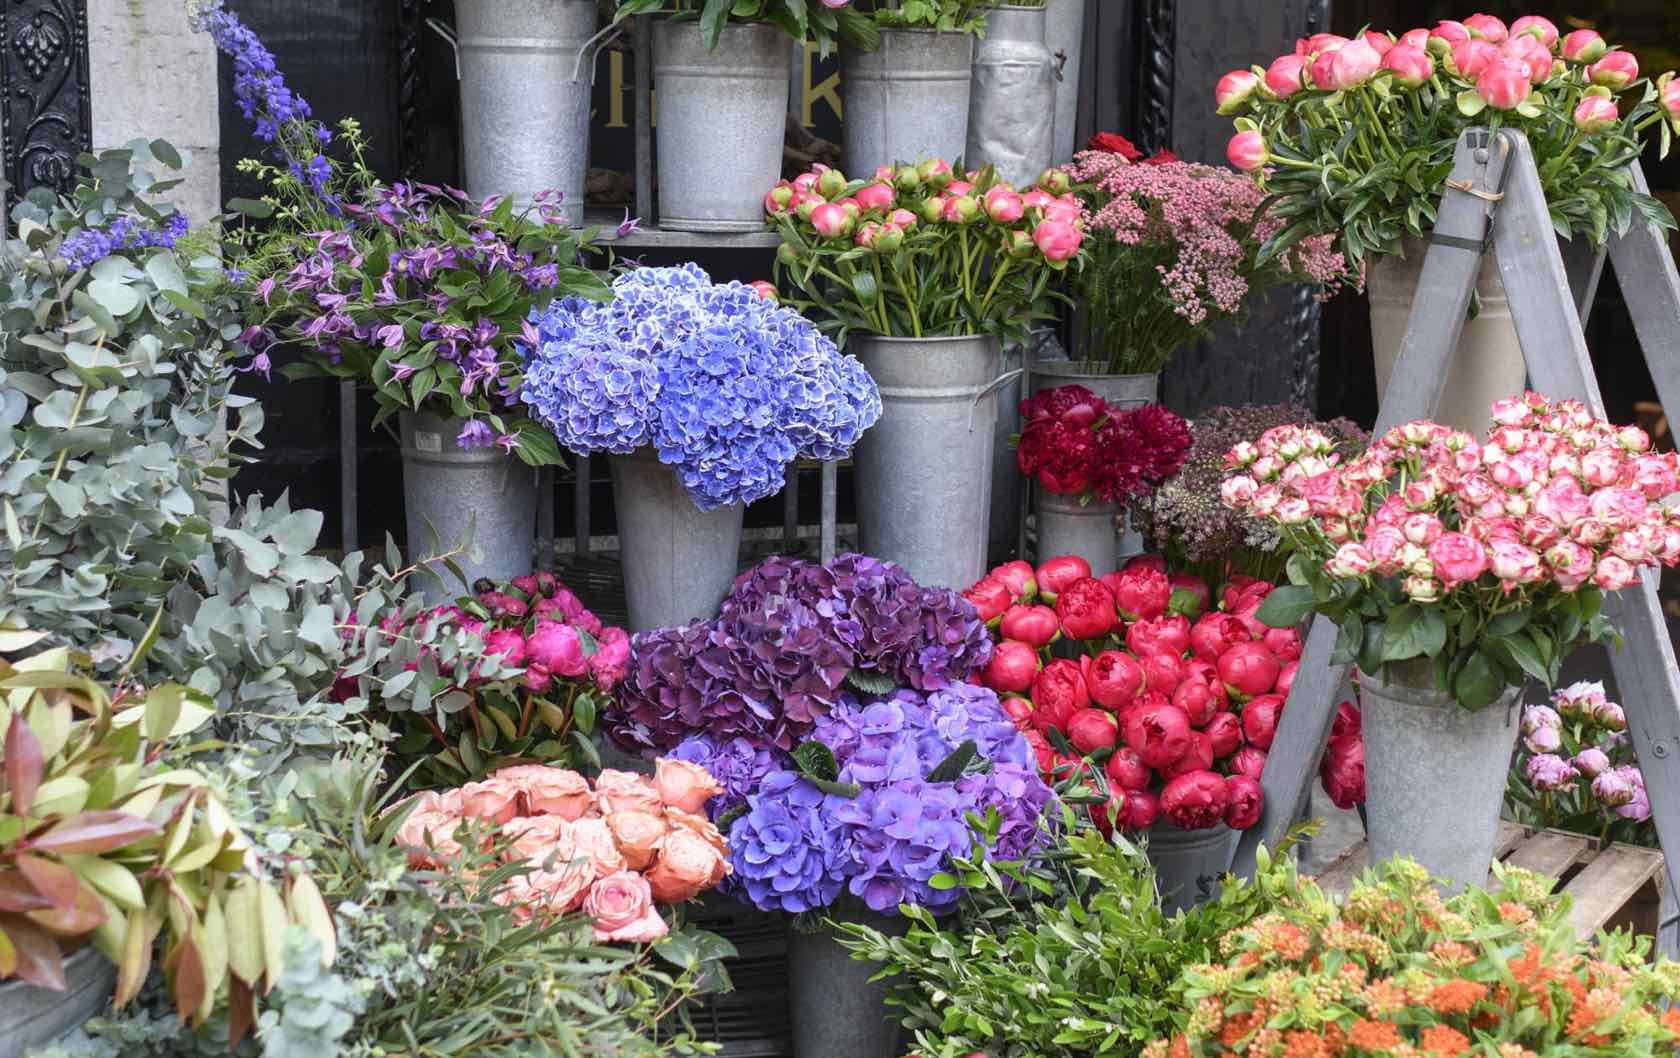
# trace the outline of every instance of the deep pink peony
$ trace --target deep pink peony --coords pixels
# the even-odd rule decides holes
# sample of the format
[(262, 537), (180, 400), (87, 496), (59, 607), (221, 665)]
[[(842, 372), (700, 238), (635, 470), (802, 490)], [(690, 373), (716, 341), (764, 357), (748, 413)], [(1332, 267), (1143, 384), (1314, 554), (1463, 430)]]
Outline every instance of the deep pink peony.
[(1127, 791), (1119, 819), (1120, 826), (1127, 831), (1139, 831), (1147, 829), (1156, 822), (1160, 814), (1160, 800), (1155, 794), (1146, 790)]
[(1178, 776), (1167, 783), (1160, 796), (1161, 813), (1183, 830), (1205, 829), (1220, 824), (1230, 803), (1230, 795), (1225, 778), (1211, 771), (1191, 771)]
[(1235, 830), (1246, 830), (1260, 821), (1264, 804), (1264, 792), (1259, 780), (1241, 774), (1227, 777), (1225, 781), (1229, 803), (1224, 816), (1225, 825)]
[(1210, 740), (1216, 761), (1221, 760), (1239, 751), (1242, 744), (1242, 728), (1240, 718), (1230, 711), (1221, 711), (1214, 714), (1204, 729)]
[(1127, 713), (1124, 735), (1126, 744), (1136, 751), (1144, 763), (1154, 768), (1163, 769), (1177, 762), (1190, 750), (1192, 729), (1183, 711), (1168, 704), (1136, 707)]
[(1102, 749), (1113, 748), (1117, 737), (1118, 727), (1114, 715), (1101, 709), (1086, 707), (1072, 711), (1067, 721), (1066, 732), (1070, 741), (1081, 753), (1090, 754)]
[(1244, 735), (1248, 743), (1260, 749), (1269, 751), (1272, 745), (1280, 715), (1285, 705), (1285, 698), (1276, 694), (1266, 694), (1255, 698), (1244, 705), (1242, 712), (1242, 719)]
[(1187, 573), (1177, 572), (1169, 575), (1169, 584), (1174, 594), (1184, 591), (1195, 597), (1196, 603), (1193, 611), (1186, 611), (1180, 608), (1183, 604), (1175, 604), (1175, 609), (1192, 619), (1199, 617), (1209, 607), (1211, 600), (1211, 591), (1207, 583), (1200, 577)]
[(1056, 612), (1064, 634), (1070, 639), (1081, 640), (1099, 639), (1113, 629), (1116, 621), (1115, 595), (1101, 581), (1087, 577), (1072, 583), (1057, 593)]
[(1355, 734), (1331, 738), (1321, 765), (1321, 780), (1324, 789), (1338, 808), (1348, 811), (1365, 800), (1364, 749), (1362, 739)]
[(1184, 712), (1192, 726), (1198, 728), (1204, 727), (1218, 714), (1225, 703), (1205, 682), (1193, 679), (1185, 679), (1174, 688), (1171, 696), (1172, 704)]
[(1005, 584), (1015, 602), (1027, 602), (1038, 591), (1033, 567), (1023, 560), (1014, 560), (993, 568), (988, 575)]
[(1001, 580), (988, 575), (961, 594), (975, 608), (981, 621), (989, 624), (998, 618), (1012, 605), (1013, 599), (1008, 586)]
[(1110, 782), (1128, 792), (1147, 789), (1154, 777), (1153, 769), (1144, 763), (1137, 751), (1128, 746), (1123, 745), (1116, 748), (1106, 763), (1105, 770)]
[(1262, 777), (1267, 759), (1267, 752), (1251, 745), (1245, 745), (1232, 754), (1229, 760), (1229, 766), (1233, 774), (1243, 774), (1258, 779)]
[(1081, 662), (1087, 688), (1093, 702), (1109, 710), (1118, 710), (1130, 704), (1144, 685), (1144, 670), (1135, 658), (1119, 651), (1108, 650), (1100, 653), (1094, 658), (1084, 658)]
[(1230, 694), (1245, 697), (1266, 694), (1274, 689), (1281, 667), (1281, 662), (1262, 642), (1239, 643), (1222, 654), (1217, 662), (1219, 675)]
[(630, 639), (628, 633), (621, 627), (607, 627), (598, 636), (598, 649), (588, 660), (589, 673), (596, 686), (604, 691), (611, 691), (625, 678), (630, 656)]
[(1191, 650), (1196, 658), (1209, 662), (1216, 662), (1230, 647), (1253, 640), (1244, 622), (1232, 615), (1212, 610), (1199, 620), (1191, 630), (1189, 640)]
[(1176, 615), (1167, 615), (1156, 619), (1136, 622), (1127, 629), (1126, 644), (1133, 654), (1141, 658), (1154, 654), (1164, 654), (1179, 658), (1189, 650), (1190, 623), (1186, 618)]
[(1286, 698), (1290, 691), (1299, 668), (1299, 660), (1287, 662), (1280, 670), (1274, 689), (1275, 693)]
[(1103, 581), (1112, 588), (1118, 611), (1128, 621), (1157, 618), (1165, 613), (1171, 597), (1172, 586), (1167, 576), (1158, 571), (1143, 567), (1135, 567), (1105, 577)]
[(1033, 648), (1023, 643), (1011, 640), (1004, 640), (996, 645), (993, 654), (982, 675), (982, 683), (996, 692), (1024, 692), (1031, 686), (1040, 668), (1039, 656)]
[(1089, 705), (1089, 696), (1079, 664), (1067, 659), (1056, 659), (1039, 672), (1032, 682), (1031, 698), (1034, 704), (1034, 726), (1042, 731), (1052, 727), (1064, 731), (1072, 713)]
[(1156, 653), (1143, 656), (1141, 662), (1145, 676), (1145, 686), (1154, 691), (1170, 697), (1183, 680), (1184, 671), (1182, 661), (1176, 654)]
[(1215, 757), (1210, 737), (1205, 732), (1193, 730), (1191, 734), (1191, 742), (1189, 750), (1177, 761), (1161, 770), (1163, 778), (1169, 780), (1187, 772), (1212, 769)]
[(1091, 568), (1086, 560), (1076, 554), (1048, 559), (1037, 568), (1035, 579), (1039, 593), (1047, 602), (1054, 603), (1062, 591), (1075, 582), (1091, 576)]
[(563, 623), (543, 620), (538, 622), (536, 629), (527, 640), (526, 646), (529, 659), (552, 674), (565, 677), (581, 677), (588, 669), (588, 662), (583, 653), (581, 638), (575, 628)]
[(1034, 647), (1048, 646), (1061, 631), (1055, 609), (1041, 605), (1025, 606), (1017, 604), (1005, 612), (999, 625), (999, 633), (1006, 638), (1022, 642)]

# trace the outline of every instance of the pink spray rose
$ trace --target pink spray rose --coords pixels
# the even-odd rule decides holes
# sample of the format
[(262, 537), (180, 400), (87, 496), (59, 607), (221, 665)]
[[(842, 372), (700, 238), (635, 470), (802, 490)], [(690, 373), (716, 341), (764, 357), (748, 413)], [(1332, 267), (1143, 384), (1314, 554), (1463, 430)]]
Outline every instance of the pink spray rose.
[(657, 815), (663, 811), (664, 804), (649, 779), (635, 773), (605, 768), (595, 780), (595, 796), (597, 808), (604, 816), (623, 811), (642, 811)]
[(653, 861), (667, 832), (662, 806), (658, 812), (634, 810), (619, 811), (608, 814), (605, 818), (619, 852), (631, 870), (643, 870)]
[(654, 899), (666, 903), (681, 903), (718, 884), (730, 870), (727, 860), (705, 839), (690, 830), (673, 829), (668, 834), (661, 848), (657, 862), (647, 871), (646, 878)]
[(1487, 569), (1487, 555), (1482, 545), (1467, 535), (1455, 532), (1444, 532), (1428, 547), (1428, 556), (1436, 575), (1450, 588), (1478, 577)]
[(632, 943), (649, 943), (668, 934), (668, 927), (655, 908), (651, 888), (647, 879), (633, 871), (621, 871), (595, 882), (583, 902), (583, 910), (594, 919), (595, 939), (597, 943), (627, 942)]
[(494, 778), (485, 781), (468, 783), (461, 788), (461, 812), (465, 816), (499, 824), (506, 823), (517, 815), (519, 790), (513, 783)]

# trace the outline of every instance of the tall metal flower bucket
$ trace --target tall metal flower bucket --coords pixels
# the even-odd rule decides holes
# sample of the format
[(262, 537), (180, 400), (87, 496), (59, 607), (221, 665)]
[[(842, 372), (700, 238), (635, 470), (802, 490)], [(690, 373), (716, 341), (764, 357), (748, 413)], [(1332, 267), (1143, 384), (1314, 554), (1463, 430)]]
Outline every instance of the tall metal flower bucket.
[(763, 227), (763, 196), (781, 175), (790, 82), (786, 37), (772, 24), (726, 24), (715, 51), (706, 49), (696, 22), (658, 21), (653, 28), (655, 90), (657, 94), (657, 151), (659, 182), (659, 223), (662, 228), (698, 231), (753, 231)]
[(1362, 673), (1359, 678), (1367, 788), (1366, 811), (1371, 862), (1374, 866), (1399, 855), (1409, 857), (1454, 887), (1485, 884), (1491, 866), (1506, 781), (1519, 729), (1519, 688), (1513, 688), (1483, 710), (1465, 710), (1450, 696), (1436, 690), (1428, 660), (1391, 664), (1385, 678)]
[(966, 590), (985, 570), (999, 391), (1019, 376), (1019, 372), (1002, 372), (999, 340), (986, 336), (899, 338), (856, 335), (848, 337), (848, 350), (863, 363), (877, 383), (884, 407), (879, 422), (861, 438), (854, 453), (861, 551), (902, 565), (919, 583)]
[(84, 947), (64, 960), (63, 970), (67, 986), (64, 992), (52, 991), (14, 979), (0, 984), (0, 1058), (18, 1058), (32, 1048), (52, 1043), (64, 1037), (109, 1006), (115, 985), (116, 967), (93, 947)]
[(977, 47), (973, 67), (965, 162), (971, 168), (990, 163), (1001, 178), (1021, 187), (1029, 187), (1054, 160), (1054, 115), (1057, 88), (1055, 61), (1045, 41), (1046, 10), (1005, 5), (988, 13), (986, 36)]
[(841, 95), (844, 114), (843, 169), (852, 178), (867, 176), (883, 165), (938, 158), (954, 162), (966, 150), (974, 44), (973, 35), (905, 29), (883, 29), (880, 48), (872, 53), (849, 47), (841, 51)]
[(1078, 103), (1087, 0), (1047, 0), (1045, 42), (1056, 62), (1058, 75), (1052, 147), (1052, 165), (1070, 161), (1075, 150)]
[[(881, 969), (878, 964), (852, 959), (827, 927), (812, 932), (790, 926), (788, 934), (788, 978), (795, 1058), (897, 1058), (902, 1052), (899, 1046), (900, 1028), (892, 1007), (886, 1006), (887, 983), (869, 981)], [(838, 921), (866, 924), (888, 935), (904, 935), (909, 924), (902, 917), (881, 915), (859, 906), (840, 905), (830, 910), (827, 916)]]
[(466, 191), (476, 199), (502, 193), (527, 206), (538, 191), (556, 189), (564, 193), (563, 205), (569, 224), (582, 224), (589, 150), (589, 119), (595, 58), (599, 47), (616, 29), (596, 36), (597, 0), (455, 0), (457, 69), (461, 84), (461, 128)]
[(739, 503), (701, 513), (671, 467), (661, 463), (650, 448), (632, 454), (610, 456), (615, 505), (628, 610), (628, 629), (633, 632), (680, 625), (713, 615), (737, 574), (744, 508)]
[(1121, 511), (1117, 503), (1092, 502), (1082, 505), (1079, 496), (1056, 494), (1040, 488), (1035, 491), (1034, 508), (1038, 562), (1065, 555), (1076, 555), (1085, 559), (1091, 568), (1092, 576), (1100, 577), (1117, 569), (1120, 543), (1117, 524)]
[[(536, 470), (496, 446), (463, 450), (456, 441), (465, 420), (440, 418), (425, 412), (401, 414), (401, 439), (409, 562), (451, 552), (465, 540), (464, 552), (450, 556), (471, 583), (481, 577), (500, 581), (528, 573), (532, 570), (538, 490)], [(464, 589), (440, 567), (445, 582), (441, 587), (422, 577), (422, 591), (432, 602), (454, 597)]]
[(1197, 830), (1184, 830), (1161, 818), (1147, 832), (1146, 854), (1154, 868), (1164, 911), (1170, 915), (1218, 897), (1220, 880), (1227, 871), (1237, 833), (1224, 824)]
[[(1021, 424), (1019, 410), (1023, 389), (1022, 379), (1019, 375), (1000, 390), (997, 398), (998, 414), (994, 437), (991, 508), (988, 549), (988, 560), (994, 562), (1014, 553), (1017, 547), (1024, 481), (1011, 440), (1020, 432)], [(1027, 352), (1022, 346), (1010, 345), (1003, 349), (1003, 369), (1007, 372), (1021, 369)]]

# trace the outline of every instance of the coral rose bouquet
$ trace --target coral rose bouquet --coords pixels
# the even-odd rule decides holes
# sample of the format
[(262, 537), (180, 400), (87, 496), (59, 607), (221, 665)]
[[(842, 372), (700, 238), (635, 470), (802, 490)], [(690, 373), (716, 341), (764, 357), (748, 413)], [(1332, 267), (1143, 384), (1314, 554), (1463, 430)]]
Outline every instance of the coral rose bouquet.
[(476, 779), (502, 766), (525, 761), (599, 763), (592, 739), (598, 718), (624, 677), (629, 660), (629, 636), (623, 628), (606, 626), (550, 573), (543, 570), (502, 584), (481, 581), (475, 594), (425, 609), (417, 600), (373, 623), (346, 626), (341, 634), (362, 648), (339, 674), (333, 697), (336, 702), (365, 697), (395, 733), (394, 752), (399, 760), (423, 760), (423, 778), (444, 784)]
[(1358, 270), (1367, 254), (1399, 254), (1404, 239), (1428, 233), (1460, 133), (1472, 127), (1519, 129), (1532, 146), (1554, 225), (1565, 238), (1581, 232), (1595, 245), (1628, 230), (1636, 216), (1669, 229), (1675, 224), (1666, 207), (1633, 187), (1630, 169), (1648, 129), (1657, 127), (1665, 155), (1673, 128), (1680, 127), (1680, 87), (1669, 74), (1646, 81), (1632, 53), (1612, 47), (1593, 29), (1563, 33), (1545, 17), (1526, 15), (1508, 25), (1492, 15), (1479, 14), (1396, 35), (1368, 30), (1352, 40), (1329, 33), (1316, 34), (1264, 68), (1232, 71), (1219, 80), (1215, 93), (1219, 113), (1237, 116), (1227, 154), (1233, 165), (1254, 175), (1282, 226), (1270, 235), (1260, 257), (1265, 260), (1311, 236), (1330, 234), (1351, 268)]
[(906, 338), (987, 334), (1023, 341), (1033, 322), (1050, 317), (1044, 306), (1057, 295), (1051, 281), (1080, 262), (1085, 222), (1066, 175), (1049, 170), (1035, 188), (1022, 191), (999, 179), (991, 169), (958, 175), (947, 161), (934, 159), (915, 165), (884, 166), (869, 178), (854, 180), (823, 165), (771, 189), (764, 200), (768, 222), (782, 237), (775, 268), (779, 286), (802, 311), (809, 311), (842, 340), (849, 332)]
[(880, 395), (866, 370), (798, 314), (741, 283), (716, 284), (692, 263), (670, 268), (636, 268), (616, 278), (608, 303), (572, 298), (557, 300), (525, 327), (525, 350), (529, 357), (520, 397), (535, 418), (553, 431), (561, 446), (574, 451), (628, 454), (647, 447), (675, 471), (699, 510), (749, 503), (782, 490), (787, 466), (798, 459), (841, 460), (881, 413)]
[(1091, 358), (1113, 373), (1158, 373), (1180, 349), (1224, 323), (1241, 320), (1247, 297), (1286, 283), (1316, 283), (1332, 290), (1343, 280), (1345, 268), (1327, 235), (1303, 239), (1284, 252), (1263, 259), (1259, 249), (1282, 231), (1286, 223), (1255, 182), (1229, 170), (1180, 161), (1166, 154), (1135, 161), (1137, 151), (1121, 137), (1105, 133), (1061, 171), (1074, 182), (1074, 193), (1085, 205), (1087, 263), (1074, 280), (1076, 295), (1089, 314)]
[(1621, 705), (1608, 700), (1601, 682), (1580, 682), (1553, 692), (1549, 704), (1527, 706), (1523, 713), (1523, 735), (1507, 786), (1506, 803), (1518, 822), (1590, 834), (1602, 840), (1629, 842), (1654, 847), (1657, 843), (1645, 781), (1635, 759), (1627, 730), (1628, 723)]
[(1148, 497), (1160, 484), (1180, 470), (1192, 444), (1187, 422), (1157, 404), (1129, 410), (1114, 408), (1083, 386), (1070, 385), (1042, 391), (1020, 403), (1024, 431), (1014, 440), (1020, 472), (1034, 478), (1047, 492), (1080, 496), (1082, 500), (1130, 504)]
[(1680, 562), (1680, 514), (1660, 501), (1677, 490), (1676, 456), (1656, 453), (1638, 427), (1615, 428), (1574, 401), (1553, 402), (1530, 393), (1495, 403), (1492, 428), (1484, 441), (1424, 420), (1394, 428), (1355, 459), (1342, 461), (1330, 437), (1313, 428), (1283, 425), (1232, 449), (1223, 500), (1233, 509), (1274, 522), (1286, 541), (1290, 585), (1274, 590), (1257, 615), (1269, 624), (1294, 625), (1315, 610), (1338, 624), (1337, 657), (1372, 675), (1403, 661), (1431, 667), (1435, 687), (1471, 710), (1488, 705), (1528, 677), (1554, 684), (1563, 659), (1579, 641), (1605, 642), (1614, 632), (1600, 610), (1605, 593), (1633, 585), (1643, 567)]

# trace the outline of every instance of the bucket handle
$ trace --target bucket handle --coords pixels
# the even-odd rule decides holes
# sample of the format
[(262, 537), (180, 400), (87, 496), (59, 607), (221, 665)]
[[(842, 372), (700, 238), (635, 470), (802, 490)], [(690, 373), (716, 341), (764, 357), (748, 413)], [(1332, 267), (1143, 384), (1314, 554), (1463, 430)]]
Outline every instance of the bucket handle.
[(1070, 58), (1068, 52), (1064, 49), (1056, 51), (1053, 55), (1055, 62), (1055, 74), (1057, 82), (1062, 82), (1066, 80), (1065, 73), (1065, 69)]
[(461, 78), (459, 40), (453, 27), (436, 17), (429, 17), (424, 20), (426, 25), (445, 40), (452, 52), (457, 80)]
[(1018, 368), (1004, 373), (982, 388), (974, 396), (969, 410), (968, 429), (971, 433), (974, 426), (973, 418), (975, 410), (981, 401), (994, 394), (1024, 374), (1024, 369)]
[(583, 62), (587, 54), (591, 66), (590, 79), (591, 87), (594, 82), (599, 54), (622, 34), (624, 24), (615, 21), (584, 43), (578, 52), (571, 81), (576, 84), (580, 79)]

